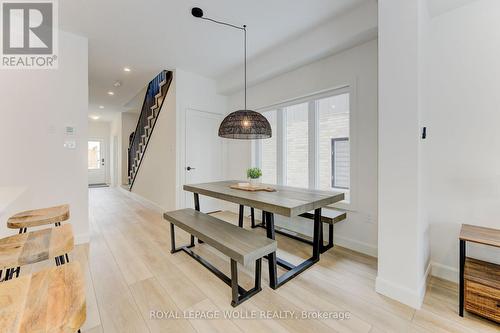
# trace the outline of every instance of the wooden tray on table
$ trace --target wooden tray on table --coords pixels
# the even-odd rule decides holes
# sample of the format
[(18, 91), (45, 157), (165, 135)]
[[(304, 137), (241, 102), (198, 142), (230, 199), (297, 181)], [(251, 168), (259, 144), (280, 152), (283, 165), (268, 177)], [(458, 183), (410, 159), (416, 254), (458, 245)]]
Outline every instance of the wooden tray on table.
[(264, 191), (265, 192), (274, 192), (277, 190), (269, 186), (263, 185), (253, 185), (249, 183), (238, 183), (236, 184), (230, 185), (230, 188), (240, 190), (252, 192)]

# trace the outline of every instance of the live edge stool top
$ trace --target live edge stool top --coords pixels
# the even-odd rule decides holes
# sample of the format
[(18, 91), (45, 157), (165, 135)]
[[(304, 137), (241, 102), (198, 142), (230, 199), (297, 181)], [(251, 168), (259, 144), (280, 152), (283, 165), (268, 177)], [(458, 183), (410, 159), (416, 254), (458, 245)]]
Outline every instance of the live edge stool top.
[(0, 239), (0, 269), (4, 269), (26, 265), (61, 256), (72, 251), (74, 244), (74, 239), (71, 224), (66, 224), (60, 227), (49, 228), (26, 233), (18, 234)]
[(68, 220), (70, 216), (69, 208), (69, 204), (65, 204), (57, 206), (51, 207), (25, 211), (18, 213), (14, 215), (7, 220), (7, 227), (12, 229), (16, 229), (27, 228), (44, 225), (59, 223)]
[(84, 277), (78, 262), (73, 262), (61, 266), (45, 269), (36, 273), (27, 275), (1, 283), (0, 284), (0, 332), (5, 333), (76, 333), (86, 320), (86, 307), (84, 283)]

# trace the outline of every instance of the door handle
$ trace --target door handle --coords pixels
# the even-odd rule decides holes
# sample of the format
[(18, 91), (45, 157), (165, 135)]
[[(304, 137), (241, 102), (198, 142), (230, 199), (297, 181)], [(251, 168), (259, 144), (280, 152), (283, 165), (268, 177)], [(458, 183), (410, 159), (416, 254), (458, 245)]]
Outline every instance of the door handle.
[(186, 168), (187, 171), (194, 170), (196, 169), (189, 166)]

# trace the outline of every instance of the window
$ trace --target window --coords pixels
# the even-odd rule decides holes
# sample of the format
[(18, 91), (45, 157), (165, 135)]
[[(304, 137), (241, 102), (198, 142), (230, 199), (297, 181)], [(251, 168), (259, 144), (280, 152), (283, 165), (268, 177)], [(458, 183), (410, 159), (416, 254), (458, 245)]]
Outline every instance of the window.
[(101, 160), (100, 153), (100, 142), (98, 141), (88, 141), (88, 169), (100, 169), (101, 164), (100, 158)]
[[(318, 146), (319, 155), (318, 164), (319, 171), (318, 184), (318, 188), (325, 190), (329, 190), (337, 188), (342, 189), (349, 189), (349, 126), (349, 94), (343, 94), (337, 95), (321, 99), (316, 102), (318, 115)], [(339, 186), (340, 177), (343, 177), (343, 182)]]
[(331, 187), (334, 188), (345, 189), (349, 189), (350, 181), (350, 156), (349, 143), (348, 138), (335, 138), (331, 140), (332, 144), (331, 153), (332, 158), (331, 161)]
[(284, 109), (286, 126), (286, 185), (298, 187), (308, 187), (308, 133), (308, 103), (303, 103), (301, 104), (291, 106)]
[(351, 108), (350, 103), (350, 87), (340, 89), (300, 99), (294, 102), (289, 102), (276, 106), (272, 110), (261, 112), (271, 123), (273, 134), (271, 139), (255, 141), (254, 150), (254, 162), (263, 169), (263, 182), (273, 184), (280, 184), (298, 187), (340, 191), (346, 194), (346, 203), (350, 203), (352, 184), (351, 166), (352, 144), (350, 129)]
[(275, 109), (271, 111), (261, 113), (266, 117), (270, 124), (272, 129), (273, 134), (271, 138), (262, 140), (261, 144), (262, 146), (261, 168), (263, 172), (262, 181), (263, 183), (272, 184), (277, 184), (277, 131), (277, 118), (276, 120), (277, 113)]

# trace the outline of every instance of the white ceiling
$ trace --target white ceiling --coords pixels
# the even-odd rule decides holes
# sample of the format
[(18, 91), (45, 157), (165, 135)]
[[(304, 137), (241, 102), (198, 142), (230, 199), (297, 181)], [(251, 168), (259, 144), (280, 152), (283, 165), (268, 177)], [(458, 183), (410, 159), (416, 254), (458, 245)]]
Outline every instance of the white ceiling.
[[(190, 15), (190, 9), (195, 6), (201, 7), (205, 12), (205, 16), (239, 25), (248, 24), (248, 53), (249, 59), (273, 47), (318, 26), (326, 21), (355, 7), (366, 0), (260, 0), (256, 1), (230, 0), (104, 0), (65, 0), (59, 2), (60, 13), (59, 20), (61, 29), (88, 37), (89, 41), (89, 73), (90, 113), (97, 114), (102, 111), (97, 107), (102, 104), (106, 111), (122, 111), (130, 109), (125, 106), (145, 85), (155, 74), (164, 69), (180, 68), (213, 78), (217, 77), (235, 68), (242, 63), (242, 36), (240, 31), (221, 26), (194, 18)], [(122, 81), (122, 86), (114, 89), (113, 82), (117, 80)], [(133, 69), (129, 74), (122, 71), (125, 65)], [(115, 91), (114, 97), (106, 95), (109, 90)]]

